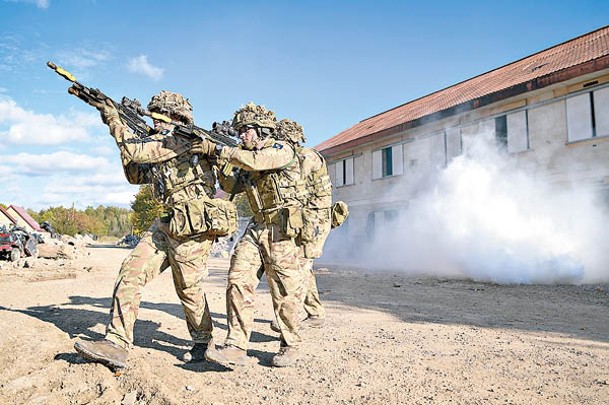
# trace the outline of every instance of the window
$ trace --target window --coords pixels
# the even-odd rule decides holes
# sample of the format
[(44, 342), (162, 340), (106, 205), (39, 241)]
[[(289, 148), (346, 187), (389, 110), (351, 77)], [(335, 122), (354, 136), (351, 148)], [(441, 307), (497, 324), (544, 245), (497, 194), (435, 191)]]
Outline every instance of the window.
[(503, 115), (495, 118), (495, 135), (497, 146), (500, 151), (504, 151), (507, 150), (508, 142), (508, 136), (507, 119), (505, 115)]
[(605, 136), (609, 135), (609, 88), (604, 88), (591, 92), (582, 94), (567, 98), (566, 103), (567, 127), (567, 138), (569, 142), (592, 138), (599, 136)]
[(384, 177), (393, 175), (392, 153), (392, 149), (393, 148), (390, 147), (382, 149), (382, 176)]
[(373, 179), (378, 179), (380, 178), (403, 174), (403, 145), (400, 144), (373, 151), (372, 158)]
[(334, 184), (337, 187), (354, 184), (353, 163), (354, 159), (353, 157), (342, 160), (335, 163), (335, 174), (334, 178), (335, 180)]
[(528, 126), (528, 114), (527, 110), (512, 113), (507, 115), (507, 149), (509, 153), (516, 153), (525, 151), (529, 149)]
[(448, 163), (454, 158), (458, 156), (462, 153), (462, 143), (461, 130), (457, 128), (449, 129), (445, 132), (446, 141), (446, 163)]
[(500, 151), (506, 151), (510, 153), (516, 153), (528, 150), (529, 146), (528, 131), (528, 115), (526, 110), (522, 110), (517, 112), (495, 117), (495, 137), (497, 146)]
[(378, 234), (386, 230), (388, 226), (396, 226), (401, 215), (403, 211), (398, 209), (387, 209), (385, 210), (378, 210), (369, 212), (367, 219), (366, 226), (366, 233), (368, 237), (372, 239)]
[(609, 136), (609, 87), (607, 87), (593, 92), (594, 112), (595, 127), (597, 136)]

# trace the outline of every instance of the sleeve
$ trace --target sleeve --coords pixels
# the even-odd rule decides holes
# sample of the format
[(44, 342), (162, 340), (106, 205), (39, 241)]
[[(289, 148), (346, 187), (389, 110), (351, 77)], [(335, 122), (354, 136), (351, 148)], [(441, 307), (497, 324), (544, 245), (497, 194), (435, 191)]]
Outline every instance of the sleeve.
[(251, 151), (232, 147), (223, 147), (219, 158), (227, 160), (232, 164), (237, 167), (247, 171), (263, 171), (283, 168), (288, 166), (293, 162), (296, 157), (296, 153), (294, 149), (286, 143), (280, 142), (276, 142), (271, 145), (260, 150)]
[(230, 164), (226, 164), (224, 168), (218, 172), (218, 181), (222, 189), (227, 193), (236, 194), (240, 193), (244, 191), (244, 185), (243, 176), (245, 173), (241, 172), (241, 170), (235, 168)]
[(130, 184), (148, 184), (152, 182), (151, 173), (151, 164), (142, 164), (131, 162), (123, 165), (124, 172), (127, 179)]
[(128, 127), (117, 118), (109, 120), (108, 125), (110, 129), (110, 133), (114, 138), (121, 153), (122, 158), (137, 163), (162, 163), (188, 151), (190, 148), (190, 142), (177, 138), (171, 134), (160, 136), (152, 136), (142, 139), (138, 137), (130, 131)]

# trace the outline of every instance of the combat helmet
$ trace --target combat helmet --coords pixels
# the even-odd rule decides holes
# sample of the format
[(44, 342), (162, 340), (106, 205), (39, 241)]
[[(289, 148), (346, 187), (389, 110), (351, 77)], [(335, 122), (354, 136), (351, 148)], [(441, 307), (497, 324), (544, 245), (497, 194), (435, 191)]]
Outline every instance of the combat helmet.
[(187, 124), (192, 124), (193, 122), (192, 106), (189, 101), (180, 94), (162, 90), (158, 95), (153, 96), (147, 107), (149, 111), (154, 111), (162, 113), (168, 113), (174, 115), (179, 116), (182, 121)]
[(306, 138), (302, 126), (296, 122), (289, 119), (283, 119), (277, 123), (277, 139), (284, 140), (293, 144), (301, 144), (306, 142)]
[(277, 119), (274, 112), (265, 108), (264, 106), (258, 105), (250, 102), (235, 112), (232, 124), (233, 127), (238, 130), (247, 125), (251, 125), (262, 129), (262, 134), (267, 135), (275, 131)]

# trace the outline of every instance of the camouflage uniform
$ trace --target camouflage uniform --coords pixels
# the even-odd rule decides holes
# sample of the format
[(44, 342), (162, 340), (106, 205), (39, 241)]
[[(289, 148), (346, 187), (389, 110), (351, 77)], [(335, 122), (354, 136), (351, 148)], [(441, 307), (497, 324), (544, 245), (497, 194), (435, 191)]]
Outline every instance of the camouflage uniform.
[[(206, 343), (211, 339), (212, 322), (202, 283), (207, 274), (206, 264), (214, 238), (205, 234), (192, 237), (178, 237), (169, 232), (167, 215), (154, 222), (128, 257), (123, 262), (114, 289), (110, 323), (107, 328), (106, 339), (128, 349), (133, 343), (133, 330), (140, 303), (142, 288), (158, 274), (171, 267), (175, 288), (183, 307), (188, 329), (195, 343)], [(174, 136), (167, 130), (143, 139), (136, 138), (122, 122), (116, 114), (104, 117), (120, 150), (125, 173), (131, 184), (152, 184), (155, 196), (161, 200), (167, 213), (177, 203), (195, 199), (212, 199), (215, 192), (216, 177), (208, 160), (188, 152), (191, 145), (189, 140)]]
[(247, 350), (253, 323), (255, 291), (258, 284), (257, 271), (262, 265), (266, 273), (275, 313), (282, 335), (282, 345), (297, 348), (302, 341), (298, 331), (300, 321), (298, 314), (303, 302), (303, 274), (299, 265), (300, 249), (294, 240), (302, 225), (301, 202), (303, 189), (300, 177), (300, 166), (294, 149), (289, 143), (268, 138), (259, 150), (252, 151), (226, 147), (221, 149), (220, 158), (240, 169), (237, 176), (220, 177), (222, 187), (229, 192), (245, 191), (254, 215), (243, 236), (236, 246), (230, 264), (227, 291), (227, 308), (228, 330), (226, 344)]
[(298, 153), (302, 172), (302, 176), (306, 183), (307, 194), (303, 210), (303, 226), (299, 241), (302, 247), (301, 266), (307, 280), (305, 285), (306, 291), (304, 302), (304, 308), (308, 316), (314, 318), (325, 318), (325, 311), (320, 299), (313, 268), (314, 259), (320, 257), (323, 252), (323, 247), (331, 229), (331, 207), (332, 203), (331, 192), (331, 184), (325, 159), (314, 149), (300, 147)]
[(277, 126), (278, 137), (291, 143), (296, 148), (301, 168), (301, 175), (307, 191), (302, 201), (303, 207), (303, 226), (298, 241), (302, 249), (302, 254), (300, 260), (305, 277), (305, 293), (304, 308), (309, 318), (325, 319), (325, 310), (320, 300), (313, 269), (313, 261), (322, 255), (323, 247), (331, 229), (331, 211), (332, 201), (331, 190), (332, 186), (325, 160), (321, 154), (313, 149), (300, 146), (300, 144), (306, 142), (302, 126), (294, 121), (287, 119), (282, 119)]

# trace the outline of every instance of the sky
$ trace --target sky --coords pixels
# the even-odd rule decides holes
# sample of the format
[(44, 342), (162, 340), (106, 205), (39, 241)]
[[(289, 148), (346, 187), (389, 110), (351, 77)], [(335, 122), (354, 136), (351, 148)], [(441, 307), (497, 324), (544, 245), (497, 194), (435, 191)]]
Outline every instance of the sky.
[(101, 205), (128, 207), (138, 189), (125, 180), (115, 144), (95, 109), (66, 93), (70, 83), (45, 66), (49, 60), (73, 73), (82, 84), (98, 88), (117, 101), (123, 96), (140, 99), (144, 104), (161, 89), (179, 92), (192, 101), (196, 124), (208, 129), (213, 122), (232, 118), (234, 111), (251, 100), (275, 111), (278, 117), (295, 119), (304, 127), (309, 146), (314, 146), (371, 116), (605, 26), (609, 20), (609, 1), (418, 1), (280, 1), (34, 0), (0, 0), (0, 202), (39, 210), (53, 206), (82, 208)]

